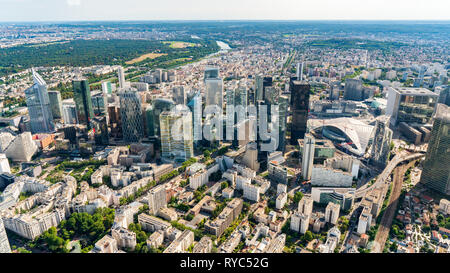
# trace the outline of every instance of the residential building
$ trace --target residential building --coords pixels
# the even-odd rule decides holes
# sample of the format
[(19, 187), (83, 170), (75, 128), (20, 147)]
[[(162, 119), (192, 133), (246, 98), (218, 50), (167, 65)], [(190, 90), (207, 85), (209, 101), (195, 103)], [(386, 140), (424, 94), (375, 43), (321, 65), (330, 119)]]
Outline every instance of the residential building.
[(326, 208), (325, 213), (325, 222), (332, 223), (330, 224), (336, 225), (339, 217), (340, 205), (332, 202), (329, 202)]
[(161, 184), (151, 189), (150, 190), (147, 196), (148, 201), (149, 209), (151, 213), (156, 215), (160, 209), (165, 207), (167, 206), (166, 193), (165, 185)]

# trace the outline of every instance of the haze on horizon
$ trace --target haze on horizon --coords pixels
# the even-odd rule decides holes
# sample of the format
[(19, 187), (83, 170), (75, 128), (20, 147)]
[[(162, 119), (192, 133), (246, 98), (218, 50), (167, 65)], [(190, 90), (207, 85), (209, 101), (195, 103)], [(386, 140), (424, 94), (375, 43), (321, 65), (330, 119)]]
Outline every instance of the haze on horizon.
[(450, 1), (446, 0), (382, 0), (365, 3), (355, 0), (262, 0), (163, 0), (77, 0), (0, 0), (0, 21), (4, 22), (47, 21), (97, 21), (136, 20), (286, 20), (450, 20)]

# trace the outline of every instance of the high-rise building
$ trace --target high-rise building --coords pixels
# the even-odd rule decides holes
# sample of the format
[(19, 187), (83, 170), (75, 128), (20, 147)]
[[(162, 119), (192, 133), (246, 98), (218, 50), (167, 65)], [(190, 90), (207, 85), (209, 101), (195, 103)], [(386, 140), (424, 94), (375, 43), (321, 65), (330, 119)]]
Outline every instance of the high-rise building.
[(344, 90), (344, 99), (347, 100), (351, 100), (360, 101), (364, 100), (363, 87), (362, 80), (358, 79), (346, 79)]
[(195, 94), (191, 100), (188, 104), (188, 106), (190, 109), (192, 113), (193, 119), (193, 129), (194, 143), (202, 139), (202, 96), (200, 92), (199, 91), (195, 93)]
[(160, 114), (165, 111), (171, 111), (175, 106), (175, 104), (173, 100), (162, 98), (158, 98), (153, 101), (152, 105), (153, 109), (152, 110), (153, 120), (147, 122), (152, 122), (152, 126), (154, 129), (154, 133), (151, 135), (160, 137), (161, 136), (160, 129)]
[(221, 109), (223, 109), (223, 80), (219, 78), (209, 78), (205, 80), (206, 89), (205, 96), (205, 105), (207, 106), (216, 105)]
[(278, 99), (279, 122), (279, 141), (277, 150), (280, 151), (284, 152), (285, 151), (286, 143), (286, 138), (287, 120), (288, 110), (289, 100), (287, 96), (280, 96)]
[(245, 108), (247, 108), (248, 104), (248, 95), (247, 88), (243, 86), (239, 86), (235, 91), (234, 96), (234, 104), (235, 106), (240, 105), (244, 107)]
[(296, 71), (296, 75), (297, 79), (301, 81), (302, 79), (303, 81), (303, 71), (304, 63), (302, 62), (298, 62), (300, 63), (297, 63)]
[(103, 82), (102, 83), (102, 92), (105, 94), (111, 94), (112, 92), (112, 86), (111, 82), (107, 81)]
[(297, 211), (295, 211), (291, 216), (291, 218), (290, 229), (302, 233), (300, 234), (305, 234), (309, 227), (309, 223), (311, 216)]
[(391, 116), (390, 122), (395, 126), (402, 122), (408, 123), (425, 124), (430, 122), (435, 109), (436, 103), (438, 99), (438, 95), (425, 88), (409, 88), (405, 87), (395, 88), (388, 88), (388, 96), (387, 100), (386, 114)]
[(309, 103), (310, 89), (310, 85), (306, 83), (294, 80), (290, 80), (290, 87), (291, 97), (290, 101), (292, 116), (291, 132), (291, 136), (290, 141), (291, 145), (296, 145), (298, 139), (303, 138), (307, 130), (307, 122)]
[(141, 98), (137, 92), (133, 90), (127, 90), (119, 93), (120, 101), (120, 109), (122, 125), (122, 129), (123, 137), (124, 141), (129, 142), (139, 142), (144, 136), (144, 128), (142, 114), (142, 107)]
[(54, 131), (53, 116), (51, 110), (49, 97), (46, 84), (43, 79), (36, 71), (32, 70), (32, 73), (34, 82), (33, 86), (25, 90), (26, 103), (27, 105), (30, 118), (31, 131), (34, 135), (34, 133), (45, 133)]
[(439, 98), (438, 102), (444, 104), (448, 106), (450, 106), (450, 85), (448, 85), (445, 89), (441, 90), (440, 95), (439, 93)]
[(183, 86), (176, 86), (174, 87), (173, 88), (173, 99), (176, 105), (180, 104), (185, 105), (186, 103), (186, 93)]
[(235, 91), (233, 89), (229, 89), (224, 93), (226, 93), (225, 98), (226, 96), (226, 102), (227, 106), (232, 106), (230, 105), (234, 106), (235, 104)]
[(421, 182), (430, 188), (450, 196), (450, 167), (449, 169), (450, 155), (450, 107), (443, 104), (438, 104), (434, 118), (433, 129), (432, 127), (431, 136), (425, 160), (423, 164), (423, 170), (421, 176)]
[(94, 131), (94, 135), (95, 143), (98, 145), (108, 145), (109, 143), (109, 136), (108, 129), (107, 120), (105, 116), (100, 116), (98, 117), (94, 117), (92, 121)]
[(193, 156), (193, 143), (192, 120), (192, 112), (186, 109), (176, 107), (175, 109), (161, 113), (160, 117), (161, 139), (161, 154), (163, 158), (169, 160), (174, 159), (183, 162)]
[(96, 116), (101, 115), (106, 115), (107, 111), (107, 100), (106, 96), (103, 92), (99, 91), (95, 91), (97, 92), (91, 92), (91, 96), (93, 109), (94, 113)]
[(11, 250), (7, 235), (5, 230), (3, 222), (2, 217), (0, 217), (0, 253), (11, 253)]
[(156, 215), (161, 208), (166, 207), (167, 203), (167, 201), (165, 185), (158, 185), (150, 190), (147, 196), (148, 199), (149, 209), (151, 213)]
[(61, 95), (59, 91), (48, 91), (49, 98), (51, 109), (52, 115), (54, 119), (61, 119), (62, 117), (62, 104)]
[(207, 66), (205, 67), (204, 76), (204, 81), (206, 82), (207, 79), (212, 79), (219, 78), (219, 68), (214, 66)]
[(305, 196), (299, 201), (298, 208), (298, 212), (302, 213), (306, 215), (312, 215), (313, 205), (314, 199), (313, 201), (312, 197)]
[(370, 161), (374, 164), (381, 166), (385, 166), (387, 162), (389, 156), (390, 150), (390, 145), (392, 138), (393, 131), (389, 128), (389, 124), (390, 116), (383, 116), (378, 118), (377, 119), (374, 128), (374, 133), (371, 152)]
[(78, 80), (74, 80), (73, 83), (74, 100), (76, 105), (78, 121), (79, 123), (87, 126), (88, 130), (92, 128), (90, 122), (94, 115), (90, 90), (88, 81), (85, 79), (80, 79)]
[(314, 160), (315, 144), (315, 138), (310, 134), (305, 134), (304, 139), (304, 144), (302, 156), (302, 175), (305, 180), (310, 180), (311, 178), (313, 167)]
[(280, 93), (278, 89), (272, 86), (267, 86), (269, 87), (266, 87), (264, 92), (265, 94), (264, 100), (267, 105), (277, 104), (278, 103), (278, 99), (280, 95)]
[(125, 74), (124, 71), (123, 67), (120, 66), (118, 69), (118, 76), (119, 86), (121, 89), (126, 88)]
[(336, 203), (330, 202), (329, 202), (326, 208), (325, 213), (325, 222), (328, 222), (334, 225), (336, 225), (339, 217), (340, 205)]
[(334, 100), (339, 100), (340, 94), (340, 87), (341, 85), (339, 81), (338, 82), (334, 82), (330, 84), (330, 87), (329, 100), (333, 101)]
[(261, 101), (264, 99), (263, 84), (263, 78), (261, 75), (257, 75), (255, 78), (255, 101), (253, 102), (256, 106), (256, 101)]
[(76, 105), (73, 99), (67, 99), (62, 102), (62, 109), (63, 119), (65, 124), (78, 124), (78, 119)]
[(271, 87), (272, 87), (273, 83), (273, 78), (271, 76), (267, 76), (263, 78), (263, 84), (262, 82), (263, 88), (263, 96), (262, 100), (267, 100), (266, 89), (266, 88)]

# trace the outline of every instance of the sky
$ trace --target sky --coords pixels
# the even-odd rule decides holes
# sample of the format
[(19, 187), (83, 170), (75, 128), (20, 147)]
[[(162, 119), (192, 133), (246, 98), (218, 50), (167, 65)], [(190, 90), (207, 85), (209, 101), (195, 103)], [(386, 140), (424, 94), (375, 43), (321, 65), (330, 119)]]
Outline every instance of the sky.
[(104, 20), (112, 21), (119, 20), (450, 20), (450, 0), (308, 0), (156, 0), (0, 0), (0, 21), (21, 21), (81, 21)]

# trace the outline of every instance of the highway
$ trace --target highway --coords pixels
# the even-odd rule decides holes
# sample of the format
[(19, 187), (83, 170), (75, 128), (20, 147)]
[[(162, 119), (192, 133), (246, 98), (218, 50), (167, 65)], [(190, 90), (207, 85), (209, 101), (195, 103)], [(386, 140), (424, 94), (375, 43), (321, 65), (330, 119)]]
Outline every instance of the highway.
[(370, 189), (375, 188), (383, 184), (392, 172), (397, 165), (404, 161), (408, 161), (419, 158), (425, 156), (423, 153), (418, 153), (410, 154), (408, 151), (404, 150), (399, 153), (391, 160), (383, 171), (377, 178), (375, 182), (370, 186), (367, 184), (361, 187), (356, 191), (355, 198), (358, 199), (364, 197), (364, 196)]

